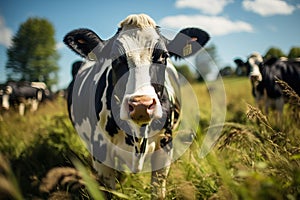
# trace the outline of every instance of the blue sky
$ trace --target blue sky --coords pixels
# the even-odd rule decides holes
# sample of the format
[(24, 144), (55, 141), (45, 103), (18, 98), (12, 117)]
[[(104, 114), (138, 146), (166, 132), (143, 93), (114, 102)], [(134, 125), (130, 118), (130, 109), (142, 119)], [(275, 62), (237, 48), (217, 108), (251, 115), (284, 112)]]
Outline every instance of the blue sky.
[(80, 58), (68, 49), (62, 44), (62, 40), (65, 34), (70, 31), (77, 28), (89, 28), (93, 30), (103, 39), (107, 39), (115, 33), (119, 22), (130, 14), (137, 13), (145, 13), (149, 15), (156, 21), (159, 26), (170, 30), (179, 31), (181, 27), (194, 26), (204, 29), (211, 35), (211, 39), (208, 45), (213, 43), (216, 47), (219, 58), (219, 68), (228, 65), (234, 66), (233, 59), (237, 57), (246, 58), (251, 52), (256, 51), (264, 54), (270, 47), (274, 46), (281, 49), (286, 53), (294, 46), (300, 46), (300, 28), (299, 24), (300, 16), (300, 0), (225, 0), (153, 0), (149, 1), (135, 0), (110, 1), (94, 0), (90, 1), (58, 0), (47, 1), (35, 0), (0, 0), (0, 82), (6, 81), (5, 70), (5, 66), (7, 59), (6, 50), (11, 43), (11, 39), (16, 33), (21, 23), (23, 23), (30, 17), (42, 17), (46, 18), (54, 25), (56, 32), (57, 49), (61, 56), (59, 63), (60, 68), (59, 76), (60, 80), (58, 88), (66, 87), (71, 80), (70, 70), (71, 64)]

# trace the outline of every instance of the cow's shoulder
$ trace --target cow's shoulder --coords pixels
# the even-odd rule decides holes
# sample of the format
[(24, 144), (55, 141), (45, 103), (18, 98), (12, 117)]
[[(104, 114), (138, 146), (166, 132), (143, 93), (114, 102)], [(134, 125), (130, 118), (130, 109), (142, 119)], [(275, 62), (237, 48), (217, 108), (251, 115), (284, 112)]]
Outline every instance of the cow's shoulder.
[(279, 59), (275, 57), (270, 57), (272, 58), (267, 59), (263, 62), (264, 66), (274, 66), (275, 63), (281, 60), (279, 60)]

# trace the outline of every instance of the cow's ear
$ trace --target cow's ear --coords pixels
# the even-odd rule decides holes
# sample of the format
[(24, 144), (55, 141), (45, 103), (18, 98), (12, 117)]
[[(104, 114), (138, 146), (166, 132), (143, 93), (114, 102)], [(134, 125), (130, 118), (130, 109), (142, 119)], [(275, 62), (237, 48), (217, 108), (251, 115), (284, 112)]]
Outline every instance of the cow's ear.
[(243, 59), (237, 58), (233, 60), (235, 61), (233, 62), (235, 62), (237, 66), (242, 66), (247, 64), (242, 60)]
[(170, 55), (175, 56), (175, 58), (186, 57), (193, 55), (197, 52), (207, 43), (210, 38), (208, 33), (198, 28), (187, 28), (182, 30), (177, 34), (173, 40), (172, 40), (167, 44), (167, 48), (170, 53)]
[(65, 44), (75, 52), (82, 56), (83, 57), (89, 59), (93, 59), (90, 53), (95, 51), (96, 49), (100, 50), (104, 46), (104, 42), (96, 33), (91, 30), (87, 29), (77, 29), (70, 32), (65, 36), (63, 40)]

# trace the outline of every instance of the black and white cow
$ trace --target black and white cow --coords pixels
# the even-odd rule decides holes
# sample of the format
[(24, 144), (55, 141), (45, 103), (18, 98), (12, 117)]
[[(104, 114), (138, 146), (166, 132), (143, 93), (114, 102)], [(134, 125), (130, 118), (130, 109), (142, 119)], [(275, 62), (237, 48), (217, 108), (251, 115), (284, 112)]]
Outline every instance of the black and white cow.
[(257, 53), (254, 53), (249, 56), (248, 61), (250, 68), (250, 77), (252, 85), (252, 92), (255, 97), (257, 102), (261, 101), (264, 97), (264, 107), (266, 114), (267, 114), (270, 107), (274, 107), (280, 116), (282, 115), (284, 103), (285, 102), (284, 95), (280, 86), (276, 82), (276, 78), (284, 81), (300, 96), (300, 60), (298, 59), (276, 58), (272, 58), (264, 61), (261, 55)]
[(8, 82), (3, 93), (2, 102), (2, 107), (7, 110), (9, 110), (11, 106), (17, 106), (19, 110), (19, 113), (22, 117), (25, 113), (25, 106), (29, 103), (31, 107), (30, 111), (33, 112), (37, 110), (38, 108), (39, 103), (42, 99), (44, 94), (47, 89), (46, 84), (42, 82)]
[[(0, 106), (1, 104), (0, 109), (0, 113), (1, 113), (3, 109), (4, 109), (2, 105), (4, 92), (5, 90), (5, 84), (0, 84)], [(1, 118), (1, 114), (0, 116)]]
[(165, 197), (166, 187), (166, 179), (172, 159), (172, 133), (178, 124), (180, 116), (180, 91), (177, 72), (169, 60), (170, 56), (181, 57), (189, 56), (197, 52), (210, 39), (206, 32), (196, 28), (189, 28), (181, 30), (173, 40), (169, 40), (161, 34), (160, 29), (150, 17), (144, 14), (129, 16), (121, 22), (117, 32), (111, 39), (103, 40), (90, 29), (79, 29), (72, 31), (65, 36), (64, 41), (67, 46), (86, 59), (69, 87), (69, 93), (68, 104), (72, 121), (77, 131), (94, 157), (94, 166), (98, 173), (102, 183), (107, 187), (113, 189), (115, 188), (115, 170), (123, 170), (117, 166), (125, 166), (132, 172), (136, 173), (143, 170), (145, 159), (151, 160), (151, 164), (153, 192), (153, 197), (161, 198)]

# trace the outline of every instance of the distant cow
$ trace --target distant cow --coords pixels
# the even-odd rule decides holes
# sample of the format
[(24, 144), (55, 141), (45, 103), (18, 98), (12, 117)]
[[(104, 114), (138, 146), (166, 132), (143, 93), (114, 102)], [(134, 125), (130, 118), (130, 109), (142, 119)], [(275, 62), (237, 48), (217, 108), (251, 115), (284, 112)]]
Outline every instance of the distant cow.
[(237, 58), (235, 59), (234, 60), (234, 61), (236, 65), (236, 72), (235, 70), (236, 75), (241, 76), (249, 76), (250, 72), (250, 67), (247, 62), (245, 63), (242, 59), (238, 58)]
[(250, 67), (250, 77), (252, 85), (252, 92), (258, 102), (266, 94), (265, 108), (265, 112), (268, 113), (268, 109), (272, 106), (278, 111), (280, 116), (282, 114), (284, 102), (284, 95), (280, 86), (276, 82), (276, 78), (282, 80), (288, 84), (299, 96), (300, 94), (300, 60), (296, 59), (278, 58), (272, 58), (265, 61), (263, 60), (262, 56), (257, 53), (253, 53), (253, 54), (249, 56), (248, 63)]
[(115, 188), (115, 169), (120, 170), (118, 166), (127, 166), (130, 171), (136, 173), (142, 170), (146, 157), (151, 159), (152, 173), (153, 197), (161, 198), (165, 197), (166, 187), (166, 179), (172, 159), (172, 132), (178, 125), (181, 111), (180, 100), (180, 91), (177, 72), (169, 60), (170, 56), (185, 57), (196, 53), (210, 39), (206, 32), (196, 28), (182, 29), (172, 41), (163, 36), (153, 20), (148, 15), (129, 15), (125, 20), (120, 23), (120, 27), (115, 35), (107, 40), (103, 40), (90, 29), (79, 29), (72, 31), (65, 36), (64, 41), (70, 48), (80, 55), (86, 58), (86, 62), (81, 66), (69, 89), (72, 96), (68, 98), (68, 104), (72, 121), (77, 131), (94, 157), (94, 167), (98, 172), (101, 182), (108, 188)]
[(2, 103), (3, 101), (3, 97), (5, 89), (5, 84), (0, 84), (0, 106), (1, 104), (0, 109), (0, 113), (3, 109)]
[(30, 110), (33, 112), (37, 110), (38, 108), (39, 102), (42, 100), (43, 96), (47, 90), (46, 84), (42, 82), (8, 82), (4, 90), (2, 100), (2, 107), (7, 110), (12, 106), (17, 106), (19, 111), (19, 115), (24, 115), (25, 111), (25, 106), (28, 104), (32, 105)]

